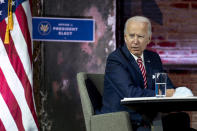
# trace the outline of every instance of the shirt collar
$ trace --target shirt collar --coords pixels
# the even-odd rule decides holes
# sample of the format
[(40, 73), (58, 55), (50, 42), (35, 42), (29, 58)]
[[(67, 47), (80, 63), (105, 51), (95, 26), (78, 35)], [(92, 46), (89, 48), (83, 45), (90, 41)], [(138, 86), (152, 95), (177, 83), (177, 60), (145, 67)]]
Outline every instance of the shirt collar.
[[(131, 54), (134, 58), (137, 63), (137, 61), (138, 57), (131, 53)], [(142, 60), (144, 64), (144, 57), (143, 52), (141, 56), (139, 56), (143, 59)]]

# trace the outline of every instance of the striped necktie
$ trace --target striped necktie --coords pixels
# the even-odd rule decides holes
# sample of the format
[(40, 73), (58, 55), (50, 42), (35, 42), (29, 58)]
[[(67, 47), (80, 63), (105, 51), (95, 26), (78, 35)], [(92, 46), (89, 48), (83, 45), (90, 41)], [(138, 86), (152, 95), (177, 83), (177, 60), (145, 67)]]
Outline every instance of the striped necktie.
[(146, 75), (146, 71), (142, 61), (142, 58), (140, 56), (137, 60), (137, 62), (142, 73), (144, 81), (144, 88), (147, 88), (147, 82)]

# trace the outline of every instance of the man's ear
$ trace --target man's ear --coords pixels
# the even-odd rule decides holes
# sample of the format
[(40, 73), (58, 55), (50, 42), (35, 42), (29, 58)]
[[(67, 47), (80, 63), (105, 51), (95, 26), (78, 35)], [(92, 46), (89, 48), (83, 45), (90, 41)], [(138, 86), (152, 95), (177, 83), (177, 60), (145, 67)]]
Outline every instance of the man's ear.
[(126, 33), (125, 35), (124, 33), (124, 38), (126, 44), (127, 42)]
[(151, 41), (152, 36), (149, 36), (148, 41), (148, 45)]

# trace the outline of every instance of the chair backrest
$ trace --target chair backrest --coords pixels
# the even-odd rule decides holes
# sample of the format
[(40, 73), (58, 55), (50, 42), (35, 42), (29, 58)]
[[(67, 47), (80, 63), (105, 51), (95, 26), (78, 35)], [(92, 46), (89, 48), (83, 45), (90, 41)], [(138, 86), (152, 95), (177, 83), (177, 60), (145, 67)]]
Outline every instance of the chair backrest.
[(102, 103), (102, 98), (104, 83), (104, 74), (97, 74), (81, 72), (77, 74), (77, 80), (79, 91), (80, 96), (82, 105), (82, 108), (84, 116), (86, 128), (86, 131), (90, 131), (90, 118), (93, 114), (94, 116), (95, 108), (100, 108), (100, 107)]

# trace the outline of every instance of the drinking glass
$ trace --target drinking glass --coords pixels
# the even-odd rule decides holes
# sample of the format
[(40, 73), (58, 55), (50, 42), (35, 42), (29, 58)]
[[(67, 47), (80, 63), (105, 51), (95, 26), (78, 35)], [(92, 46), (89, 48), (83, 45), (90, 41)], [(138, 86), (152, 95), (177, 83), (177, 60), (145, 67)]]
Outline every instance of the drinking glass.
[(166, 73), (155, 73), (155, 93), (156, 97), (165, 97), (166, 95), (166, 89), (167, 75)]

